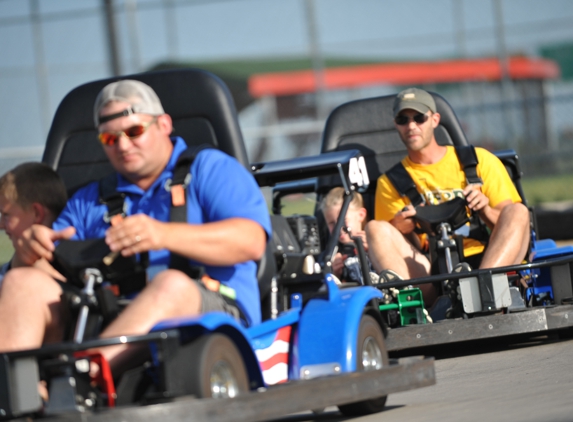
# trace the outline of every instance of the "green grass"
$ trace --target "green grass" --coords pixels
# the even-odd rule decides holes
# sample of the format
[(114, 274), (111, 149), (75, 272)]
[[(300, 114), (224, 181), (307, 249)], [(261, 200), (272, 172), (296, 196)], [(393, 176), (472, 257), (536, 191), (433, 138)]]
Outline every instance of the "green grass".
[(315, 194), (308, 194), (304, 195), (292, 195), (288, 197), (283, 198), (282, 203), (283, 206), (281, 211), (282, 215), (286, 216), (295, 214), (304, 215), (314, 215), (315, 205)]
[(0, 231), (0, 264), (2, 264), (8, 261), (12, 257), (14, 250), (12, 244), (10, 240), (3, 231)]
[(529, 205), (539, 205), (540, 203), (566, 201), (573, 200), (573, 174), (565, 174), (561, 175), (542, 177), (526, 178), (522, 179), (522, 186)]

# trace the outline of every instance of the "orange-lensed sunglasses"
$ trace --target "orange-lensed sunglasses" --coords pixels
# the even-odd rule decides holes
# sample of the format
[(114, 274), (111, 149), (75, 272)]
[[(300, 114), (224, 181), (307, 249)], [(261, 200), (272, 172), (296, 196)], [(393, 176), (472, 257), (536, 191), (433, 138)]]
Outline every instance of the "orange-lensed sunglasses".
[(151, 125), (157, 121), (157, 118), (153, 118), (151, 121), (138, 124), (128, 128), (122, 131), (110, 132), (103, 132), (99, 133), (98, 137), (100, 141), (103, 145), (110, 146), (114, 146), (119, 140), (122, 135), (127, 137), (132, 140), (144, 134)]

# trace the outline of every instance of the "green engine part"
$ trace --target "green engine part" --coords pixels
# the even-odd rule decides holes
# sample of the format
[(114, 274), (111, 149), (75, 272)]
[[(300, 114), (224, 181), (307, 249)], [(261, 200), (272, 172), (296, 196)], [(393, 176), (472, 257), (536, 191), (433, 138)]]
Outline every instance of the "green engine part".
[(421, 290), (418, 288), (410, 288), (408, 289), (400, 290), (397, 296), (396, 303), (384, 304), (379, 305), (379, 311), (398, 310), (400, 317), (400, 322), (402, 326), (417, 324), (424, 324), (427, 322), (424, 312), (424, 304)]

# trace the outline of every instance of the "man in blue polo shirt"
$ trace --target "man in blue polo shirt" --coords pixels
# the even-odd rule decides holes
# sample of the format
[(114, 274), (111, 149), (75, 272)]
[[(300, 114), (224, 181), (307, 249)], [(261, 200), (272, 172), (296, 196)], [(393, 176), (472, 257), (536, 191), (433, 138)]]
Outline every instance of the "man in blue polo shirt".
[[(155, 270), (152, 280), (125, 310), (102, 332), (102, 338), (147, 333), (157, 322), (168, 318), (192, 315), (210, 311), (225, 311), (247, 325), (259, 323), (261, 319), (255, 260), (262, 258), (271, 228), (266, 204), (252, 176), (233, 158), (215, 149), (204, 149), (198, 153), (190, 168), (191, 180), (187, 187), (187, 222), (170, 222), (171, 195), (169, 187), (177, 159), (187, 146), (181, 138), (170, 138), (172, 123), (170, 116), (164, 113), (160, 100), (150, 87), (138, 81), (124, 80), (107, 85), (98, 95), (94, 108), (94, 118), (105, 153), (117, 172), (117, 191), (124, 193), (126, 217), (111, 225), (103, 219), (108, 208), (99, 201), (98, 181), (77, 191), (52, 227), (33, 226), (23, 237), (19, 248), (30, 266), (39, 259), (51, 260), (55, 242), (63, 238), (86, 239), (104, 237), (111, 250), (127, 256), (144, 252), (149, 252), (150, 268)], [(47, 341), (58, 341), (62, 337), (61, 285), (35, 268), (24, 268), (7, 275), (0, 298), (0, 350), (5, 351), (36, 347)], [(182, 271), (168, 268), (170, 252), (186, 257), (192, 266), (203, 265), (209, 277), (234, 290), (236, 294), (236, 304), (230, 302), (208, 283), (192, 279)], [(133, 357), (134, 350), (120, 345), (101, 349), (114, 370), (121, 370)]]

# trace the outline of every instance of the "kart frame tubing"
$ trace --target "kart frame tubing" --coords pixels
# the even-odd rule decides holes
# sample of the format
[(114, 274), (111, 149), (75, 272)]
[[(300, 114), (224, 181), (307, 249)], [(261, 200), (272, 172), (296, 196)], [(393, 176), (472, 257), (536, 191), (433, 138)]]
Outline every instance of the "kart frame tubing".
[(372, 286), (379, 289), (398, 288), (404, 288), (413, 285), (428, 284), (430, 283), (441, 282), (445, 280), (456, 280), (464, 278), (476, 277), (480, 274), (487, 273), (496, 274), (535, 269), (556, 265), (560, 265), (573, 262), (573, 253), (562, 257), (546, 259), (524, 264), (484, 269), (475, 270), (468, 272), (441, 274), (430, 276), (384, 283)]
[(19, 351), (2, 353), (2, 355), (7, 355), (9, 359), (32, 356), (39, 357), (60, 355), (60, 353), (64, 354), (96, 348), (114, 345), (125, 344), (151, 342), (161, 342), (168, 339), (181, 337), (177, 329), (170, 329), (168, 330), (163, 330), (143, 335), (125, 336), (121, 336), (110, 338), (104, 338), (91, 340), (80, 343), (75, 343), (69, 342), (54, 344), (49, 344), (37, 349), (30, 349)]

